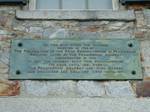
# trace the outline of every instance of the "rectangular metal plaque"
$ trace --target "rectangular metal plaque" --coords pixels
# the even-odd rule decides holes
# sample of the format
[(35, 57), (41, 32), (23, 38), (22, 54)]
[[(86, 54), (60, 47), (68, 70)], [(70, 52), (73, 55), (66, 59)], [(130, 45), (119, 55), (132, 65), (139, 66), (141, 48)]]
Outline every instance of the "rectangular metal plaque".
[(9, 78), (12, 79), (95, 79), (99, 80), (106, 79), (142, 79), (141, 67), (140, 62), (140, 49), (138, 41), (133, 39), (62, 39), (40, 40), (28, 40), (22, 39), (24, 40), (13, 40), (11, 44), (10, 67), (10, 73)]

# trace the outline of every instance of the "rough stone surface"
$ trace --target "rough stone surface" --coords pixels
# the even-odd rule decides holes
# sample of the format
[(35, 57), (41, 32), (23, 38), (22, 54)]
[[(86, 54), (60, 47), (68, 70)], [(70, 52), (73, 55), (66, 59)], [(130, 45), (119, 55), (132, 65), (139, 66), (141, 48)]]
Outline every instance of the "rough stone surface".
[(141, 28), (145, 26), (145, 23), (143, 11), (137, 11), (135, 12), (136, 18), (136, 24), (137, 28)]
[(47, 96), (49, 95), (51, 97), (59, 97), (57, 96), (63, 97), (67, 96), (70, 97), (75, 95), (76, 82), (72, 81), (24, 81), (23, 84), (24, 89), (23, 89), (26, 93), (27, 94), (35, 96)]
[(9, 49), (7, 48), (5, 48), (3, 52), (3, 50), (0, 51), (0, 63), (3, 64), (8, 65), (9, 63)]
[(138, 97), (150, 97), (150, 81), (139, 81), (138, 83), (137, 81), (136, 88), (136, 92)]
[(58, 98), (60, 99), (56, 98), (1, 98), (0, 101), (0, 108), (2, 112), (17, 112), (21, 110), (21, 112), (149, 112), (150, 110), (150, 99), (138, 99), (126, 98), (122, 99), (114, 98)]
[(135, 12), (136, 18), (135, 26), (136, 24), (135, 33), (135, 37), (136, 37), (140, 39), (149, 39), (150, 32), (149, 27), (150, 29), (150, 20), (149, 22), (150, 18), (150, 10), (146, 9), (148, 10), (137, 11)]
[(35, 33), (39, 32), (43, 32), (43, 28), (39, 27), (30, 27), (29, 32)]
[(148, 9), (143, 11), (144, 13), (145, 21), (147, 26), (150, 27), (150, 10)]
[(141, 42), (141, 57), (142, 63), (143, 73), (145, 77), (150, 77), (150, 41), (146, 40), (142, 41)]
[(18, 90), (20, 90), (20, 86), (18, 81), (12, 81), (0, 80), (0, 96), (14, 96), (19, 95), (20, 91)]
[(106, 87), (106, 94), (111, 97), (135, 97), (135, 95), (131, 86), (129, 82), (127, 81), (122, 82), (124, 81), (121, 82), (121, 81), (116, 82), (118, 81), (113, 81), (111, 82), (107, 82), (105, 83)]
[(113, 32), (109, 31), (111, 32), (103, 32), (99, 34), (101, 34), (101, 38), (116, 38), (120, 39), (127, 38), (134, 38), (133, 34), (132, 33), (134, 32), (124, 31), (126, 32), (122, 31), (111, 31)]
[(145, 35), (146, 31), (144, 29), (144, 31), (140, 29), (136, 29), (135, 32), (135, 34), (134, 34), (136, 38), (143, 39), (145, 38)]
[(77, 83), (77, 87), (79, 95), (86, 97), (89, 97), (87, 96), (92, 97), (104, 96), (105, 94), (105, 89), (103, 83), (91, 81), (80, 81)]

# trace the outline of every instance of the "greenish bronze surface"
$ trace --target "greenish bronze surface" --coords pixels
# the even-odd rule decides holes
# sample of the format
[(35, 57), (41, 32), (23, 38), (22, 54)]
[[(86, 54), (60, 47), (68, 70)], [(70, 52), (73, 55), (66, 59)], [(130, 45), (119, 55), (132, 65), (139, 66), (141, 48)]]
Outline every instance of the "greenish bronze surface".
[(62, 39), (40, 40), (24, 40), (26, 39), (18, 40), (13, 40), (11, 45), (10, 66), (10, 71), (9, 78), (12, 79), (94, 79), (98, 80), (113, 79), (123, 80), (124, 79), (142, 79), (141, 67), (140, 62), (140, 53), (139, 44), (137, 40), (131, 39), (84, 39), (78, 38), (76, 39)]

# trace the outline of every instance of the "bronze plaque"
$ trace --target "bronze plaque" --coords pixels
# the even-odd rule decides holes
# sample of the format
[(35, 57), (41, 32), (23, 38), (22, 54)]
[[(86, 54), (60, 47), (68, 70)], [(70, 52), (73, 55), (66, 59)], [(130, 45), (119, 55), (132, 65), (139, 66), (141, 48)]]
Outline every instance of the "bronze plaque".
[(142, 79), (141, 67), (140, 60), (140, 53), (139, 44), (137, 40), (131, 39), (81, 39), (62, 39), (40, 40), (24, 40), (26, 39), (18, 40), (13, 40), (11, 45), (10, 68), (10, 73), (9, 78), (12, 79), (94, 79), (98, 80), (113, 79)]

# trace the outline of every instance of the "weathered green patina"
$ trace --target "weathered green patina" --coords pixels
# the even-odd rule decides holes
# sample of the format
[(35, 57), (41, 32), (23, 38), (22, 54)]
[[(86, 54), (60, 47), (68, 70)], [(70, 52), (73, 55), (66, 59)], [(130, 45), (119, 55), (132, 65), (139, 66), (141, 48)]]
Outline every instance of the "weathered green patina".
[(131, 39), (102, 39), (94, 38), (96, 39), (75, 38), (70, 39), (61, 39), (39, 40), (31, 40), (27, 39), (17, 40), (13, 40), (11, 46), (10, 67), (10, 71), (9, 78), (12, 79), (87, 79), (104, 80), (113, 79), (117, 80), (136, 79), (142, 79), (142, 75), (140, 61), (140, 53), (139, 44), (137, 40)]

